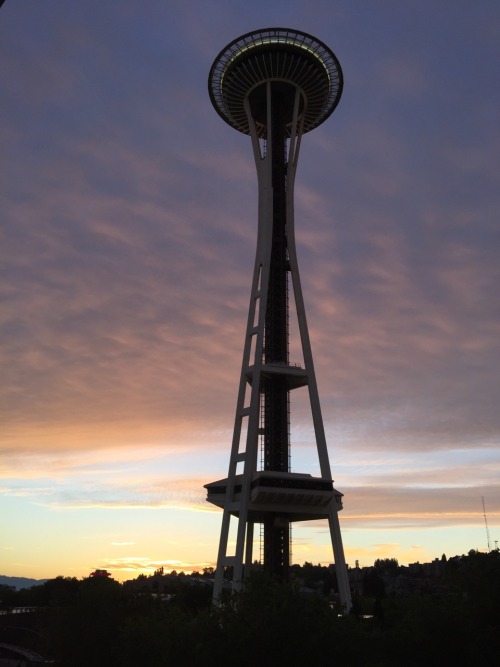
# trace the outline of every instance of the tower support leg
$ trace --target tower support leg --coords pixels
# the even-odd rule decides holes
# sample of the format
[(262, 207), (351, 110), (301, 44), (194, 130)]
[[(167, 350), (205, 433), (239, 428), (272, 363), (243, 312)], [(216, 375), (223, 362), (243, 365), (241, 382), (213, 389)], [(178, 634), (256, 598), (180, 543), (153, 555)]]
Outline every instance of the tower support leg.
[(338, 514), (334, 502), (330, 502), (328, 519), (334, 556), (336, 577), (339, 591), (340, 602), (345, 611), (349, 613), (352, 607), (352, 601), (348, 576), (343, 547)]

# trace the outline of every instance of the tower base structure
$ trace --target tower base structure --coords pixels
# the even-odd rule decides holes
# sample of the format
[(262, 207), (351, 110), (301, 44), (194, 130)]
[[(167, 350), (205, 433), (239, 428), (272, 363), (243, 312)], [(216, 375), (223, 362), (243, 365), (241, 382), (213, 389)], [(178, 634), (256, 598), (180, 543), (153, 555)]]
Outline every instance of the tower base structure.
[[(341, 603), (348, 612), (352, 606), (338, 515), (342, 507), (342, 495), (333, 486), (297, 260), (294, 226), (294, 186), (302, 134), (317, 126), (331, 114), (340, 99), (343, 81), (339, 62), (329, 48), (308, 34), (292, 30), (274, 28), (246, 34), (229, 44), (214, 61), (209, 78), (209, 91), (213, 105), (226, 122), (251, 137), (259, 190), (257, 243), (228, 474), (226, 478), (207, 484), (207, 500), (223, 510), (222, 524), (214, 588), (214, 600), (218, 599), (222, 590), (225, 568), (233, 567), (232, 590), (240, 590), (252, 563), (255, 524), (262, 525), (264, 571), (275, 579), (287, 580), (290, 563), (290, 528), (292, 523), (322, 519), (328, 520)], [(320, 476), (291, 472), (290, 406), (294, 391), (301, 388), (308, 390)], [(297, 364), (289, 361), (290, 301), (295, 307), (302, 360)], [(236, 523), (235, 549), (229, 549), (230, 525)]]

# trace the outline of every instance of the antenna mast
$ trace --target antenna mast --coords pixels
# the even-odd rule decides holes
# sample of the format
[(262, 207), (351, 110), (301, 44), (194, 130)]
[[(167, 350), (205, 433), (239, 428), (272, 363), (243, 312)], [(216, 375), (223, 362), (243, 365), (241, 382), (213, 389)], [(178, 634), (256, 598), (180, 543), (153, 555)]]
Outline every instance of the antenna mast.
[(490, 536), (488, 527), (486, 514), (485, 509), (484, 497), (482, 495), (482, 502), (484, 519), (487, 537), (487, 541), (488, 553), (491, 551), (490, 546)]

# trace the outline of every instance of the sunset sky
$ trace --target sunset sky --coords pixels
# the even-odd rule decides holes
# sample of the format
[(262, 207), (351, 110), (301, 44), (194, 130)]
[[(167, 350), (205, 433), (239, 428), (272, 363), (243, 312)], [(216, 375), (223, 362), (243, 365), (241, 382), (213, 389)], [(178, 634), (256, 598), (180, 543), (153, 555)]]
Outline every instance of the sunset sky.
[[(248, 31), (279, 25), (309, 32), (332, 48), (344, 69), (345, 91), (333, 116), (303, 139), (296, 185), (296, 222), (299, 263), (335, 486), (345, 494), (341, 526), (348, 564), (370, 565), (379, 557), (395, 557), (402, 564), (488, 549), (481, 497), (485, 502), (492, 549), (500, 538), (500, 90), (500, 3), (496, 0), (325, 0), (294, 1), (202, 0), (7, 0), (0, 9), (1, 215), (0, 574), (31, 577), (86, 576), (95, 568), (108, 569), (117, 580), (129, 579), (160, 567), (188, 571), (215, 564), (222, 512), (206, 503), (203, 484), (226, 477), (256, 241), (257, 189), (250, 139), (227, 126), (213, 109), (206, 88), (211, 61), (228, 42)], [(293, 562), (333, 562), (327, 524), (317, 521), (294, 529)], [(292, 404), (293, 470), (317, 473), (310, 422)]]

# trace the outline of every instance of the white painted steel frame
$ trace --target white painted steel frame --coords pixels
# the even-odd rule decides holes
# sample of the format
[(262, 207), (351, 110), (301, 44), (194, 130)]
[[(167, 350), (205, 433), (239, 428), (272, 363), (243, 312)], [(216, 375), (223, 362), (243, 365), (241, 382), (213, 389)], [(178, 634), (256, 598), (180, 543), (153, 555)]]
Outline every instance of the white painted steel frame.
[[(248, 516), (252, 478), (257, 469), (259, 442), (260, 410), (260, 381), (262, 372), (266, 306), (270, 271), (273, 212), (272, 164), (271, 81), (267, 80), (267, 123), (266, 154), (262, 155), (257, 129), (250, 110), (249, 95), (244, 102), (249, 125), (258, 179), (258, 237), (236, 411), (214, 587), (214, 600), (218, 599), (222, 591), (224, 566), (234, 566), (233, 591), (241, 590), (244, 566), (251, 568), (254, 525)], [(299, 115), (301, 91), (296, 87), (292, 126), (289, 143), (286, 200), (286, 225), (290, 270), (299, 328), (321, 475), (325, 479), (331, 479), (331, 473), (312, 355), (296, 252), (294, 228), (294, 185), (301, 139), (304, 114)], [(352, 604), (338, 516), (334, 498), (328, 506), (328, 518), (341, 604), (349, 611)], [(235, 554), (227, 556), (231, 515), (236, 512), (238, 516), (232, 519), (238, 522)], [(243, 463), (242, 487), (239, 501), (234, 500), (235, 479), (238, 463)], [(253, 370), (249, 405), (245, 403), (248, 385), (248, 368), (253, 365)], [(240, 450), (243, 419), (248, 419), (244, 449)]]

